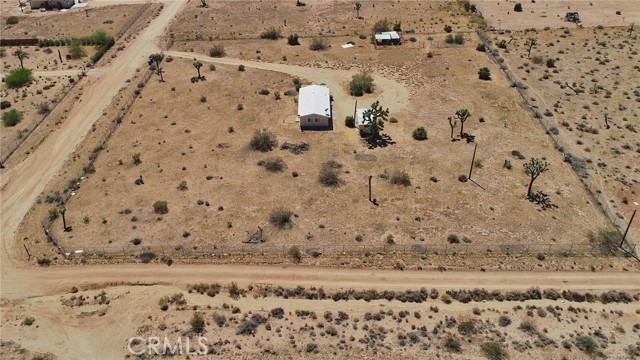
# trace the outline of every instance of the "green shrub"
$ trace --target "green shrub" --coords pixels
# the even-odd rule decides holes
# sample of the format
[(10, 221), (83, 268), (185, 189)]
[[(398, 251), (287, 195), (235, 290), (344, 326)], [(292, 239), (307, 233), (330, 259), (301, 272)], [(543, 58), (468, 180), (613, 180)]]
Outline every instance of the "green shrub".
[(485, 46), (483, 43), (479, 43), (476, 47), (476, 50), (481, 52), (485, 52), (486, 51), (486, 47)]
[(361, 96), (365, 93), (373, 93), (373, 77), (369, 74), (363, 71), (364, 72), (354, 75), (353, 75), (352, 79), (349, 85), (351, 96)]
[(94, 64), (98, 62), (104, 55), (115, 43), (115, 41), (113, 37), (106, 37), (106, 33), (104, 39), (100, 39), (101, 43), (101, 47), (92, 55), (91, 60)]
[(464, 44), (465, 40), (464, 39), (464, 35), (461, 33), (459, 33), (455, 35), (454, 40), (455, 44), (461, 45)]
[(218, 58), (223, 57), (227, 54), (226, 53), (224, 46), (219, 44), (215, 44), (217, 45), (213, 45), (209, 52), (210, 57)]
[(276, 134), (265, 129), (261, 130), (256, 130), (250, 142), (250, 146), (254, 151), (267, 152), (272, 150), (278, 144)]
[(288, 252), (292, 259), (295, 263), (300, 263), (302, 259), (302, 253), (300, 249), (296, 246), (292, 246), (289, 250)]
[(451, 44), (455, 43), (455, 39), (454, 39), (453, 35), (449, 34), (445, 37), (445, 43), (450, 44)]
[(484, 68), (480, 68), (478, 72), (479, 79), (484, 80), (491, 80), (491, 76), (490, 71), (487, 67), (482, 67)]
[(8, 75), (5, 76), (4, 80), (9, 88), (19, 88), (30, 84), (32, 80), (32, 70), (23, 68), (17, 68), (10, 71)]
[(426, 140), (427, 138), (427, 132), (424, 127), (419, 127), (414, 130), (412, 135), (414, 139), (419, 141)]
[(191, 327), (192, 331), (198, 334), (202, 334), (204, 331), (205, 325), (205, 321), (202, 315), (198, 313), (195, 313), (192, 318), (190, 322)]
[(245, 66), (241, 64), (241, 65), (238, 66), (238, 71), (243, 72), (245, 71)]
[(168, 205), (167, 201), (156, 201), (153, 205), (154, 212), (161, 215), (166, 214), (169, 212)]
[(272, 27), (267, 30), (263, 32), (260, 34), (260, 38), (263, 39), (277, 40), (282, 37), (281, 36), (281, 31), (273, 27)]
[(355, 128), (355, 118), (352, 116), (347, 116), (345, 119), (345, 126), (349, 127), (350, 128)]
[(522, 12), (523, 10), (522, 4), (520, 3), (516, 3), (514, 6), (514, 11), (517, 12)]
[(85, 56), (86, 56), (86, 52), (84, 50), (80, 45), (78, 42), (73, 42), (68, 48), (70, 58), (73, 59), (79, 59)]
[(288, 45), (295, 46), (300, 45), (299, 38), (300, 37), (296, 34), (290, 34), (288, 38)]
[(32, 317), (28, 316), (22, 321), (22, 325), (27, 326), (31, 326), (35, 321), (36, 320)]
[(375, 33), (385, 32), (390, 30), (391, 29), (389, 20), (385, 18), (385, 19), (378, 20), (372, 27), (372, 31)]
[(3, 113), (2, 116), (3, 125), (6, 127), (13, 127), (20, 123), (23, 117), (23, 114), (17, 110), (13, 109)]
[(19, 18), (15, 16), (9, 16), (8, 18), (7, 16), (6, 23), (8, 25), (13, 25), (18, 24), (19, 20)]
[(555, 59), (549, 58), (546, 62), (546, 66), (549, 68), (555, 68)]
[(445, 25), (444, 27), (444, 31), (447, 33), (451, 33), (452, 31), (452, 27), (449, 25)]
[(311, 51), (319, 51), (326, 50), (329, 46), (327, 42), (323, 38), (319, 38), (315, 37), (317, 38), (313, 38), (309, 47)]

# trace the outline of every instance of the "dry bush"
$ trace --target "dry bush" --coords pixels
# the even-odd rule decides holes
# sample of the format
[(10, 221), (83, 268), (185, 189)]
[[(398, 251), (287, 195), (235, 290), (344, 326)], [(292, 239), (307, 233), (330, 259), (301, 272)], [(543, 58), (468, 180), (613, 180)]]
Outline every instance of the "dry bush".
[(218, 58), (223, 57), (227, 54), (226, 53), (224, 46), (220, 44), (217, 44), (213, 45), (209, 52), (210, 57)]
[(342, 165), (334, 161), (327, 161), (322, 165), (318, 179), (320, 183), (326, 186), (330, 186), (335, 187), (340, 185), (340, 180), (338, 174), (336, 170), (342, 167)]
[(169, 212), (168, 205), (167, 201), (156, 201), (153, 205), (154, 211), (156, 214), (160, 214), (161, 215), (166, 214)]
[(256, 130), (250, 142), (250, 146), (254, 151), (267, 152), (273, 150), (274, 147), (277, 146), (277, 138), (275, 133), (271, 132), (266, 129)]
[(392, 184), (407, 186), (411, 185), (410, 177), (407, 172), (403, 170), (395, 169), (388, 177), (388, 181)]
[(326, 50), (329, 46), (328, 42), (325, 39), (316, 37), (312, 39), (310, 46), (309, 44), (309, 49), (313, 51), (319, 51)]
[(286, 165), (281, 157), (276, 157), (265, 160), (263, 165), (266, 170), (272, 172), (282, 172), (286, 167)]
[(509, 358), (508, 352), (504, 346), (500, 343), (496, 341), (487, 341), (480, 346), (481, 350), (484, 355), (490, 360), (504, 360)]
[(294, 213), (289, 210), (284, 208), (279, 208), (272, 211), (269, 218), (269, 222), (274, 226), (279, 229), (291, 228), (292, 224), (291, 217)]
[(456, 336), (451, 334), (448, 334), (444, 339), (442, 344), (445, 349), (446, 350), (450, 352), (459, 353), (462, 351), (460, 339)]

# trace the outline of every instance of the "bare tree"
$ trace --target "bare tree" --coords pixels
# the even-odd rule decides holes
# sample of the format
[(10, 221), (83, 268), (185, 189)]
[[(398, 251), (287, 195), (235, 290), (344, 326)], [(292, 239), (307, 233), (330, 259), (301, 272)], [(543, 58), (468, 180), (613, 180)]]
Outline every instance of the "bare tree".
[(357, 15), (356, 19), (360, 19), (360, 17), (359, 12), (362, 6), (362, 3), (360, 2), (355, 2), (355, 8)]
[(532, 158), (529, 162), (524, 164), (524, 172), (530, 177), (530, 181), (527, 192), (527, 197), (530, 198), (532, 197), (532, 186), (534, 181), (543, 173), (548, 170), (550, 164), (545, 161), (541, 160), (537, 158)]
[(155, 63), (156, 68), (156, 72), (160, 77), (160, 81), (164, 83), (163, 75), (163, 71), (161, 67), (160, 68), (160, 64), (163, 59), (163, 54), (159, 53), (154, 53), (156, 54), (152, 54), (149, 58)]
[(29, 58), (29, 57), (28, 53), (22, 50), (20, 46), (13, 54), (13, 55), (17, 57), (20, 62), (20, 66), (24, 69), (23, 62), (23, 60)]
[(532, 38), (528, 38), (527, 42), (525, 44), (528, 48), (528, 58), (529, 60), (530, 56), (533, 46), (537, 45), (537, 41), (536, 39), (531, 37)]
[(455, 114), (455, 118), (459, 120), (461, 128), (460, 129), (460, 137), (464, 139), (464, 124), (468, 119), (471, 115), (469, 111), (466, 109), (459, 109)]
[(450, 134), (452, 141), (454, 138), (454, 130), (457, 125), (457, 120), (452, 117), (448, 117), (449, 127), (450, 125), (451, 131), (451, 136)]

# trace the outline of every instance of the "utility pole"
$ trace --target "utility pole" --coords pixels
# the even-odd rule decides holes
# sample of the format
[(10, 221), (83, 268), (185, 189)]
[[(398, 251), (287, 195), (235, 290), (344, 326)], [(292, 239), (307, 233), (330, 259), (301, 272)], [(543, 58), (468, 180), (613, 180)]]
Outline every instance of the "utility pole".
[(372, 176), (370, 176), (368, 177), (369, 193), (369, 200), (370, 202), (374, 203), (372, 199)]
[(622, 248), (622, 244), (623, 245), (631, 225), (633, 221), (637, 210), (634, 210), (634, 211), (631, 218), (625, 231), (622, 239), (620, 244), (620, 248)]
[(63, 58), (62, 58), (60, 49), (56, 50), (58, 51), (59, 58), (61, 63), (63, 63)]
[(474, 148), (473, 157), (471, 163), (468, 179), (470, 180), (471, 178), (474, 165), (477, 148), (478, 144), (476, 143)]

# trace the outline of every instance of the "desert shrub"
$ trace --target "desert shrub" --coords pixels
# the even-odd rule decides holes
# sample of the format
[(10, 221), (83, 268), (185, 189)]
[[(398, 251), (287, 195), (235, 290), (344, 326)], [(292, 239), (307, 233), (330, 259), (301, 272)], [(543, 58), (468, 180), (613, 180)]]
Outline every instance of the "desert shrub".
[(442, 344), (445, 349), (446, 350), (450, 352), (459, 353), (461, 352), (461, 342), (457, 336), (450, 334), (448, 334), (444, 339)]
[(485, 47), (484, 43), (480, 43), (476, 46), (476, 50), (481, 52), (485, 52), (486, 51), (486, 47)]
[(226, 321), (226, 317), (222, 314), (214, 314), (213, 316), (213, 320), (216, 324), (218, 327), (222, 327), (225, 325)]
[(280, 229), (289, 228), (292, 226), (291, 217), (294, 213), (289, 210), (284, 208), (279, 208), (272, 211), (269, 218), (269, 222), (274, 226)]
[(405, 171), (396, 169), (389, 175), (388, 180), (390, 183), (398, 185), (409, 186), (411, 185), (410, 177), (408, 173)]
[(155, 253), (148, 251), (144, 252), (143, 252), (139, 255), (139, 259), (140, 259), (142, 263), (149, 263), (157, 257)]
[(373, 77), (369, 74), (364, 71), (358, 74), (353, 75), (352, 79), (349, 85), (350, 92), (352, 96), (361, 96), (365, 93), (373, 93)]
[[(115, 43), (115, 41), (113, 37), (109, 37), (107, 38), (103, 31), (99, 34), (96, 34), (97, 32), (93, 34), (97, 35), (96, 36), (96, 39), (100, 41), (101, 47), (92, 55), (91, 60), (93, 63), (97, 63), (104, 55)], [(101, 39), (102, 34), (104, 34), (105, 38)]]
[(514, 6), (514, 11), (517, 12), (522, 12), (523, 10), (522, 4), (520, 3), (516, 3)]
[(262, 39), (277, 40), (281, 38), (281, 34), (280, 30), (273, 27), (271, 27), (265, 31), (260, 34), (260, 38)]
[(452, 27), (449, 25), (445, 25), (444, 27), (444, 31), (447, 33), (451, 33), (452, 31)]
[(276, 157), (265, 160), (263, 165), (266, 170), (272, 172), (281, 172), (285, 169), (286, 165), (281, 157)]
[(532, 321), (528, 319), (526, 319), (520, 324), (518, 328), (522, 331), (529, 334), (534, 334), (538, 332), (536, 324)]
[(69, 55), (71, 59), (79, 59), (85, 56), (86, 56), (86, 52), (84, 50), (80, 45), (78, 42), (72, 42), (68, 47)]
[(137, 166), (138, 165), (140, 165), (142, 163), (141, 158), (141, 154), (139, 153), (134, 153), (132, 156), (132, 163)]
[(180, 182), (177, 187), (177, 190), (181, 191), (185, 191), (188, 190), (188, 185), (186, 181), (184, 180)]
[(461, 33), (459, 33), (454, 36), (454, 43), (460, 45), (464, 44), (464, 35)]
[(512, 322), (510, 318), (506, 315), (501, 315), (498, 320), (498, 324), (502, 327), (505, 327), (511, 324)]
[(341, 167), (341, 165), (334, 161), (328, 161), (324, 163), (323, 162), (320, 172), (318, 180), (322, 184), (326, 186), (337, 186), (340, 184), (340, 180), (338, 176), (337, 169)]
[(355, 118), (352, 116), (346, 116), (345, 121), (345, 126), (346, 126), (350, 128), (355, 128)]
[(476, 325), (476, 321), (473, 319), (463, 319), (459, 321), (458, 326), (458, 332), (463, 335), (472, 335), (476, 333), (477, 331)]
[(195, 313), (190, 321), (190, 323), (192, 331), (198, 334), (202, 334), (204, 332), (205, 326), (205, 322), (204, 318), (201, 314), (197, 313)]
[(276, 318), (278, 319), (282, 319), (284, 316), (284, 310), (280, 307), (276, 308), (275, 308), (270, 311), (271, 316)]
[(211, 57), (217, 58), (224, 57), (226, 54), (225, 48), (223, 45), (219, 44), (214, 44), (209, 51), (210, 58)]
[(445, 38), (445, 43), (449, 44), (453, 44), (455, 41), (454, 37), (452, 36), (454, 35), (448, 34)]
[(51, 264), (51, 260), (47, 258), (39, 258), (37, 261), (38, 265), (41, 266), (45, 267), (50, 265)]
[(40, 103), (36, 106), (38, 113), (38, 114), (45, 115), (49, 113), (51, 109), (50, 108), (49, 103), (45, 101), (45, 102)]
[(308, 353), (316, 353), (318, 352), (318, 348), (317, 344), (313, 343), (308, 343), (305, 348), (305, 351)]
[(555, 68), (555, 59), (549, 58), (546, 61), (546, 66), (549, 68)]
[(270, 91), (268, 89), (264, 88), (260, 90), (258, 94), (261, 95), (265, 96), (270, 94)]
[(256, 130), (250, 142), (250, 146), (254, 151), (267, 152), (272, 150), (277, 144), (277, 139), (275, 133), (271, 132), (266, 129)]
[(32, 70), (23, 68), (17, 68), (10, 71), (8, 75), (5, 76), (4, 80), (9, 88), (19, 88), (23, 86), (30, 84), (32, 80)]
[(300, 37), (296, 34), (290, 34), (287, 41), (288, 45), (293, 46), (295, 46), (300, 45), (299, 38)]
[(236, 282), (232, 282), (228, 287), (227, 289), (230, 297), (235, 300), (236, 299), (240, 298), (243, 294), (245, 292), (241, 289), (239, 287)]
[(613, 229), (603, 229), (597, 232), (599, 233), (589, 232), (587, 236), (590, 242), (594, 245), (600, 246), (603, 253), (609, 253), (615, 251), (622, 240), (622, 236), (617, 230)]
[(532, 56), (531, 59), (532, 63), (538, 65), (542, 64), (544, 60), (543, 57), (539, 56)]
[(161, 215), (166, 214), (169, 212), (168, 205), (167, 201), (156, 201), (153, 205), (154, 212)]
[(373, 25), (372, 30), (375, 33), (385, 32), (391, 30), (391, 28), (389, 20), (387, 18), (379, 20)]
[(460, 240), (458, 236), (454, 234), (450, 234), (449, 236), (448, 234), (447, 241), (451, 244), (456, 244), (460, 243)]
[(13, 25), (18, 24), (19, 20), (20, 19), (16, 16), (10, 16), (6, 18), (6, 24), (9, 25)]
[(419, 141), (426, 140), (427, 138), (427, 132), (424, 127), (418, 127), (413, 131), (412, 135), (414, 139)]
[(319, 51), (326, 50), (329, 46), (326, 40), (322, 38), (314, 37), (316, 38), (313, 38), (309, 46), (309, 49), (313, 51)]
[(490, 71), (491, 70), (486, 67), (482, 67), (484, 68), (480, 68), (478, 72), (479, 79), (484, 80), (491, 80), (491, 76)]
[(508, 352), (504, 346), (500, 342), (494, 341), (488, 341), (483, 343), (480, 347), (483, 354), (487, 359), (492, 360), (503, 360), (508, 359)]
[(11, 102), (7, 100), (4, 100), (0, 102), (0, 110), (3, 110), (11, 107)]
[(288, 253), (289, 255), (295, 263), (300, 263), (302, 259), (302, 253), (298, 246), (293, 246), (289, 248)]
[(20, 323), (25, 326), (30, 326), (35, 322), (35, 318), (28, 316)]
[(238, 66), (238, 71), (243, 72), (246, 70), (245, 66), (241, 64)]
[(23, 117), (23, 114), (15, 109), (12, 109), (2, 114), (2, 121), (4, 126), (7, 127), (13, 127), (20, 123)]
[(545, 309), (541, 307), (539, 308), (538, 308), (536, 312), (539, 317), (546, 317), (547, 315), (547, 313)]
[(590, 336), (584, 335), (583, 336), (579, 336), (576, 340), (576, 347), (582, 351), (590, 355), (594, 355), (597, 351), (598, 347), (597, 343)]

